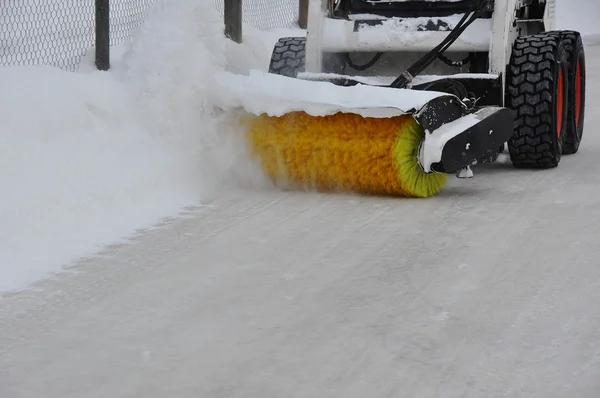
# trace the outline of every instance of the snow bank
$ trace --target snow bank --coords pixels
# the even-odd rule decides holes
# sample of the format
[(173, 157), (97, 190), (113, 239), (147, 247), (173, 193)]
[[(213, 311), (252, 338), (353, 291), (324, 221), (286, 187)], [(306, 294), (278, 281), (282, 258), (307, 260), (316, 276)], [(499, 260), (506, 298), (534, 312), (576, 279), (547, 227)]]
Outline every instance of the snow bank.
[(238, 161), (232, 134), (219, 134), (227, 131), (229, 121), (217, 113), (210, 103), (211, 87), (216, 72), (226, 67), (225, 43), (218, 13), (197, 0), (163, 0), (154, 9), (141, 31), (123, 51), (123, 60), (113, 58), (113, 69), (110, 73), (93, 71), (84, 66), (78, 74), (49, 67), (13, 67), (0, 69), (0, 182), (3, 189), (0, 212), (0, 292), (23, 288), (83, 256), (94, 255), (101, 246), (121, 241), (140, 228), (150, 226), (164, 217), (176, 215), (185, 206), (198, 204), (218, 187), (223, 177)]
[(93, 253), (99, 245), (109, 243), (155, 221), (159, 217), (171, 214), (180, 207), (195, 202), (203, 192), (201, 186), (189, 184), (188, 159), (177, 157), (177, 152), (165, 147), (165, 143), (142, 128), (134, 116), (135, 105), (123, 86), (106, 74), (83, 75), (65, 72), (49, 67), (13, 67), (0, 71), (0, 116), (0, 183), (3, 189), (0, 219), (0, 291), (20, 287), (80, 256)]

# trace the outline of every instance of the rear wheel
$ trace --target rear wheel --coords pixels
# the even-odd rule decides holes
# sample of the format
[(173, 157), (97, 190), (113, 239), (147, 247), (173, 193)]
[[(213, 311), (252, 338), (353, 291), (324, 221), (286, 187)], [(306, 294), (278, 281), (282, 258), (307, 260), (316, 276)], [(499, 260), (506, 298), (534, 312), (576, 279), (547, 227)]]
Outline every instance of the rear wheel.
[(273, 50), (269, 67), (269, 73), (277, 74), (292, 77), (296, 77), (298, 73), (304, 72), (305, 68), (305, 38), (299, 37), (288, 37), (279, 39)]
[[(306, 50), (305, 52), (306, 38), (302, 37), (285, 37), (278, 40), (273, 50), (269, 67), (269, 73), (292, 77), (296, 77), (300, 73), (305, 72)], [(323, 65), (323, 71), (326, 73), (337, 73), (342, 74), (345, 70), (345, 61), (342, 54), (324, 54)]]
[(563, 148), (563, 154), (573, 154), (578, 151), (582, 138), (584, 126), (585, 106), (586, 84), (586, 68), (585, 55), (583, 43), (580, 33), (573, 31), (560, 31), (559, 33), (565, 44), (566, 50), (568, 54), (568, 81), (569, 85), (568, 92), (567, 128)]
[(566, 137), (568, 113), (568, 74), (569, 66), (566, 45), (559, 35), (547, 33), (518, 37), (514, 44), (507, 72), (506, 106), (515, 111), (515, 119), (513, 135), (508, 143), (511, 160), (514, 166), (532, 168), (555, 168), (560, 162)]

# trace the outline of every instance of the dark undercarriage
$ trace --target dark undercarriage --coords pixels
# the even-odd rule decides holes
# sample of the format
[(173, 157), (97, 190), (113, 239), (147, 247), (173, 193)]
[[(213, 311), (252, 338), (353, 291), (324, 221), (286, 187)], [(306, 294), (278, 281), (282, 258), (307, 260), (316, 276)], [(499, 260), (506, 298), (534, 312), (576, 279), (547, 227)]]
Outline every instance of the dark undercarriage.
[[(449, 2), (441, 1), (434, 2), (428, 1), (418, 1), (396, 2), (372, 0), (342, 0), (337, 2), (332, 14), (333, 17), (346, 18), (350, 15), (355, 14), (375, 14), (387, 17), (412, 18), (419, 17), (441, 17), (467, 13), (473, 4), (473, 0), (466, 0)], [(483, 15), (484, 18), (490, 18), (493, 10), (493, 0)]]

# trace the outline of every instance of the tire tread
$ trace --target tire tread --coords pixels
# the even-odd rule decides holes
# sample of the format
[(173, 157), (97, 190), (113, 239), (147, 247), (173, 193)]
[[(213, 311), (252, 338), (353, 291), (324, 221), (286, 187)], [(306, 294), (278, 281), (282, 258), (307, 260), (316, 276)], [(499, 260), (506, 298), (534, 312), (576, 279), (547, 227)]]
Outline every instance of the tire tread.
[(559, 40), (555, 35), (547, 34), (518, 37), (514, 45), (509, 66), (507, 72), (506, 102), (508, 107), (515, 111), (514, 133), (508, 144), (509, 152), (513, 165), (517, 167), (538, 168), (547, 168), (556, 167), (560, 160), (560, 151), (555, 150), (554, 115), (553, 95), (554, 85), (554, 67)]

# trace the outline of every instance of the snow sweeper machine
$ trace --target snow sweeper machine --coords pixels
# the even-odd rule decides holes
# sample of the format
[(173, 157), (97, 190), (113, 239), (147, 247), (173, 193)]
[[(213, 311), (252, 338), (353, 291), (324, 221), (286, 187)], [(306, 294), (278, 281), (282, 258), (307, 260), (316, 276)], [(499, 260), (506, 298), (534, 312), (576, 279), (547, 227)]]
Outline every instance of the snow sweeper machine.
[(582, 138), (585, 102), (585, 54), (581, 36), (578, 32), (555, 30), (555, 0), (309, 0), (306, 36), (281, 38), (274, 47), (268, 73), (252, 72), (242, 89), (254, 93), (242, 106), (254, 116), (248, 128), (250, 146), (264, 170), (276, 184), (316, 189), (337, 189), (374, 194), (425, 197), (436, 195), (450, 176), (472, 177), (471, 166), (493, 161), (507, 148), (513, 165), (519, 168), (552, 168), (558, 166), (562, 155), (577, 153)]

